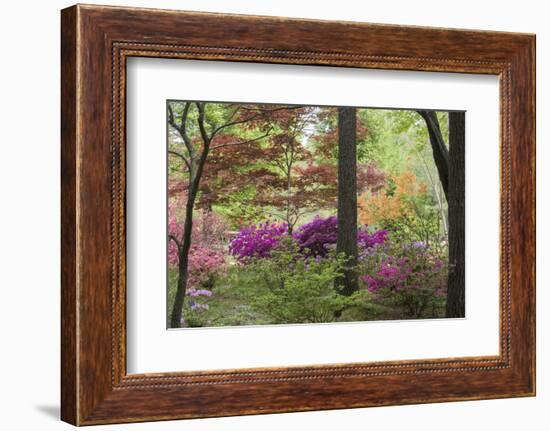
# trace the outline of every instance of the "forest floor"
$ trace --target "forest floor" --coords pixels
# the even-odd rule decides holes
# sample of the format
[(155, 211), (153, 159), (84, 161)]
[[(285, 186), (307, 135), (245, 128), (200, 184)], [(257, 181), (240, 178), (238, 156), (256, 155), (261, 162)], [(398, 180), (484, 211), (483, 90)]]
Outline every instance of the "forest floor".
[[(237, 275), (238, 267), (231, 268), (226, 277), (219, 278), (212, 289), (212, 296), (205, 301), (209, 309), (191, 312), (187, 306), (184, 311), (185, 327), (192, 327), (254, 326), (259, 325), (276, 324), (270, 317), (260, 312), (253, 306), (254, 298), (261, 294), (260, 289), (266, 289), (251, 280), (247, 281), (241, 272)], [(367, 307), (356, 307), (345, 309), (339, 317), (335, 317), (332, 322), (350, 322), (388, 320), (404, 320), (405, 311), (402, 307), (377, 303), (369, 303)], [(170, 313), (175, 295), (178, 274), (176, 268), (168, 268), (168, 313)], [(434, 318), (445, 317), (439, 312), (435, 312)], [(238, 277), (238, 283), (235, 282)]]

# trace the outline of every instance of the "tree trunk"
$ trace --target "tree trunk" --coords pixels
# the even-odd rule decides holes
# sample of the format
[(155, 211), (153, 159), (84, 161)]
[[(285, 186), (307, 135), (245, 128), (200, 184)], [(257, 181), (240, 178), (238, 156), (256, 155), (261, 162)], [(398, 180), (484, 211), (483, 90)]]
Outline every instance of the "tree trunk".
[(203, 150), (197, 164), (196, 172), (191, 171), (190, 175), (192, 179), (189, 186), (184, 225), (181, 249), (179, 250), (178, 281), (176, 295), (171, 315), (171, 327), (176, 328), (181, 327), (184, 302), (188, 278), (188, 262), (192, 236), (192, 231), (194, 207), (205, 164), (210, 150), (210, 140), (204, 140), (204, 145)]
[(193, 217), (193, 212), (196, 196), (196, 190), (189, 189), (188, 200), (187, 199), (183, 234), (178, 256), (178, 280), (176, 294), (171, 314), (171, 328), (178, 328), (182, 326), (182, 315), (188, 277), (188, 270), (189, 252), (191, 244)]
[(293, 230), (293, 224), (291, 218), (291, 200), (290, 195), (291, 197), (292, 181), (292, 162), (287, 165), (287, 174), (286, 172), (287, 178), (286, 191), (287, 195), (286, 208), (286, 216), (287, 230), (288, 236), (292, 236)]
[(448, 201), (448, 215), (449, 229), (448, 233), (449, 253), (449, 262), (450, 266), (448, 282), (446, 312), (446, 317), (465, 317), (465, 311), (465, 193), (465, 112), (450, 112), (449, 117), (449, 178)]
[(422, 117), (426, 123), (435, 163), (438, 171), (439, 176), (447, 201), (448, 201), (449, 169), (449, 151), (446, 146), (440, 128), (439, 122), (435, 111), (428, 111), (418, 110), (417, 113), (422, 116)]
[(342, 288), (342, 293), (347, 296), (358, 290), (358, 276), (355, 270), (358, 252), (357, 245), (357, 189), (356, 166), (356, 108), (343, 107), (338, 109), (338, 210), (338, 222), (337, 253), (344, 253), (347, 257), (346, 268), (342, 277), (338, 277), (335, 281), (336, 286)]

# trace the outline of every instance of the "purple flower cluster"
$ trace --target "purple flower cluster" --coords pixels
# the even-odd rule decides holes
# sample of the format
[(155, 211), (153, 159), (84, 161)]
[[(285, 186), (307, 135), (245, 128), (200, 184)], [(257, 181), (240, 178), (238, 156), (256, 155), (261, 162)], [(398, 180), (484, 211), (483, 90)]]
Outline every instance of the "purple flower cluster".
[(387, 289), (395, 292), (408, 291), (412, 291), (420, 289), (431, 289), (435, 291), (436, 295), (440, 295), (444, 294), (446, 283), (446, 269), (442, 260), (438, 258), (434, 258), (428, 255), (425, 246), (420, 246), (413, 243), (408, 255), (394, 256), (387, 256), (380, 260), (379, 264), (372, 273), (364, 275), (362, 279), (365, 283), (368, 290), (373, 293), (377, 293), (382, 289)]
[[(278, 246), (281, 238), (287, 234), (288, 228), (286, 224), (273, 224), (265, 223), (256, 226), (246, 227), (240, 230), (229, 246), (230, 253), (235, 256), (239, 262), (245, 263), (252, 258), (269, 258), (273, 249)], [(312, 221), (301, 226), (292, 236), (293, 240), (297, 243), (301, 253), (308, 257), (326, 257), (331, 249), (335, 248), (338, 235), (338, 221), (336, 216), (331, 216), (324, 218), (317, 216)], [(363, 227), (358, 230), (358, 245), (360, 249), (365, 250), (386, 242), (388, 235), (387, 230), (380, 230), (370, 233)]]
[(244, 263), (248, 261), (252, 258), (264, 258), (271, 257), (272, 250), (278, 245), (281, 238), (287, 233), (288, 229), (287, 225), (283, 223), (277, 224), (265, 223), (255, 226), (246, 227), (240, 230), (236, 237), (231, 242), (229, 248), (231, 254), (236, 257), (239, 262)]
[(192, 288), (187, 290), (187, 296), (192, 297), (204, 296), (208, 297), (212, 296), (212, 292), (210, 290), (204, 289), (198, 289)]
[(193, 301), (191, 301), (189, 302), (190, 308), (191, 310), (196, 311), (208, 310), (209, 309), (209, 305), (207, 304), (197, 303)]
[(369, 291), (373, 293), (377, 292), (382, 288), (389, 288), (398, 291), (413, 287), (408, 283), (413, 269), (410, 264), (410, 259), (407, 257), (402, 257), (398, 258), (390, 256), (381, 261), (378, 271), (373, 275), (364, 275), (362, 279), (366, 284)]
[(295, 240), (296, 240), (301, 251), (310, 256), (319, 256), (323, 257), (327, 255), (329, 251), (337, 243), (337, 232), (338, 222), (336, 216), (331, 216), (326, 218), (316, 217), (310, 222), (301, 226), (293, 236)]
[(381, 229), (374, 232), (372, 234), (364, 229), (360, 229), (358, 232), (358, 246), (364, 250), (369, 249), (377, 245), (382, 244), (386, 242), (388, 238), (388, 231), (384, 229)]
[[(331, 249), (335, 247), (337, 241), (338, 231), (338, 220), (336, 216), (331, 216), (324, 218), (316, 217), (310, 222), (301, 226), (295, 234), (293, 235), (301, 250), (310, 256), (318, 256), (325, 257)], [(362, 249), (367, 249), (383, 243), (387, 240), (388, 234), (387, 230), (380, 230), (370, 233), (364, 227), (359, 229), (358, 234), (358, 246)]]

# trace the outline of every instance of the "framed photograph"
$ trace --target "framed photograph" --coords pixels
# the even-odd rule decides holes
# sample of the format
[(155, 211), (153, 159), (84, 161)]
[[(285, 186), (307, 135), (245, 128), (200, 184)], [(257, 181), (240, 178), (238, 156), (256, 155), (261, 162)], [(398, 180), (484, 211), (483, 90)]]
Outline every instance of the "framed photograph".
[(62, 10), (62, 185), (62, 420), (82, 425), (528, 396), (535, 395), (535, 35), (81, 5)]

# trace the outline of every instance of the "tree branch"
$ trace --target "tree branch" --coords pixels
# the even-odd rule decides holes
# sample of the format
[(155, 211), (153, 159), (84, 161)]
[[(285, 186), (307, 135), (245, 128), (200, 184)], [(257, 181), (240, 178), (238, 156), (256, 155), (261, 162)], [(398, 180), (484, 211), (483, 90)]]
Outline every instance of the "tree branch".
[(182, 154), (172, 150), (168, 150), (168, 154), (171, 154), (180, 158), (184, 161), (188, 168), (190, 172), (191, 170), (191, 165), (188, 159)]
[(439, 176), (444, 192), (446, 198), (448, 201), (448, 186), (449, 164), (449, 151), (444, 141), (435, 111), (418, 110), (417, 113), (423, 118), (426, 123), (435, 163), (438, 171)]
[(182, 117), (180, 121), (180, 128), (185, 134), (186, 132), (186, 127), (188, 116), (189, 111), (191, 103), (187, 102), (184, 105), (184, 109), (182, 115)]
[(168, 236), (170, 240), (174, 241), (178, 249), (178, 252), (181, 248), (181, 244), (180, 242), (174, 235), (170, 234)]
[(194, 156), (194, 152), (191, 141), (188, 135), (187, 136), (186, 126), (190, 107), (190, 103), (186, 101), (183, 111), (179, 126), (176, 122), (172, 107), (169, 103), (168, 106), (169, 116), (168, 120), (170, 125), (180, 134), (188, 152), (191, 160)]
[(221, 144), (214, 146), (211, 147), (212, 150), (220, 148), (247, 144), (266, 138), (271, 133), (272, 129), (271, 127), (265, 134), (255, 138), (243, 141), (229, 143)]
[(242, 120), (233, 121), (225, 124), (216, 128), (212, 133), (211, 138), (212, 138), (216, 135), (221, 131), (227, 128), (235, 125), (242, 124), (246, 123), (260, 117), (261, 114), (257, 114)]
[(233, 119), (238, 110), (255, 111), (257, 113), (246, 118), (241, 120), (231, 121), (218, 127), (213, 131), (211, 135), (211, 139), (221, 131), (229, 127), (240, 124), (243, 124), (256, 119), (262, 115), (268, 113), (272, 113), (277, 112), (283, 110), (293, 110), (303, 108), (303, 106), (283, 107), (271, 109), (266, 109), (258, 108), (252, 109), (244, 106), (240, 106), (240, 107), (236, 109), (229, 119)]
[(174, 117), (173, 110), (170, 103), (168, 103), (167, 108), (168, 106), (169, 120), (169, 124), (173, 126), (174, 128), (175, 121)]
[(211, 136), (208, 136), (208, 134), (205, 127), (205, 111), (204, 104), (196, 101), (196, 105), (199, 113), (197, 122), (198, 122), (200, 133), (205, 146), (209, 145), (211, 140)]

